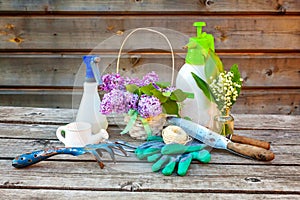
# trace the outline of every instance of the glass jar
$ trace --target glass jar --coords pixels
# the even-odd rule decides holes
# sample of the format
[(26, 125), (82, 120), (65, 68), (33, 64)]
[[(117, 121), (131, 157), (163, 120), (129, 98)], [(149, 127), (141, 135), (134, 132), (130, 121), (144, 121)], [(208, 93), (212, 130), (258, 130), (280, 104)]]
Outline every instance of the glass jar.
[(234, 119), (232, 115), (230, 113), (230, 109), (225, 109), (227, 110), (223, 113), (214, 117), (213, 130), (221, 135), (225, 136), (229, 134), (233, 134), (234, 128)]

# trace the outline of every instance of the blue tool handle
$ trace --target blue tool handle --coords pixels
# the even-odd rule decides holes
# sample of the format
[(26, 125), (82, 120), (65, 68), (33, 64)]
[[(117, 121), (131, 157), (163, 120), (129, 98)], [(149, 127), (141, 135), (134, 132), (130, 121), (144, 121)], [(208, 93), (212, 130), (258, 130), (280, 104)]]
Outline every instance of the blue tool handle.
[(49, 148), (42, 150), (35, 151), (30, 153), (26, 153), (16, 157), (12, 162), (12, 166), (16, 168), (23, 168), (45, 160), (55, 155), (62, 154), (69, 154), (75, 156), (81, 155), (87, 152), (83, 149), (85, 148), (77, 147), (68, 147), (70, 148), (62, 147), (58, 148), (54, 147), (50, 148)]

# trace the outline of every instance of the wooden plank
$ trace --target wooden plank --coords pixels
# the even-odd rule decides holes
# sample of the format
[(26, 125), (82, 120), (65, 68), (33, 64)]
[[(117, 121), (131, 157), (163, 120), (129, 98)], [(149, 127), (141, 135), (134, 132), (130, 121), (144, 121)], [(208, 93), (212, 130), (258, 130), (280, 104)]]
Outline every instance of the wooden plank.
[(296, 115), (300, 114), (300, 89), (285, 89), (287, 88), (279, 89), (281, 88), (275, 89), (264, 89), (254, 88), (249, 90), (242, 90), (239, 96), (235, 105), (233, 106), (232, 111), (234, 113), (240, 113), (240, 114), (244, 113), (255, 114), (255, 113), (259, 114), (277, 114)]
[[(45, 108), (23, 107), (18, 107), (0, 106), (0, 122), (3, 123), (9, 122), (14, 123), (14, 122), (28, 124), (52, 124), (59, 125), (68, 123), (72, 121), (73, 116), (76, 116), (76, 110), (70, 109), (59, 109)], [(298, 123), (300, 116), (296, 115), (271, 115), (244, 114), (235, 114), (235, 125), (240, 129), (260, 129), (265, 130), (269, 129), (288, 130), (300, 130), (300, 124)], [(112, 123), (111, 118), (108, 118), (110, 124)], [(275, 123), (269, 123), (273, 121)], [(116, 121), (117, 119), (113, 119)]]
[(226, 200), (239, 199), (249, 200), (256, 199), (284, 199), (288, 200), (292, 199), (296, 199), (300, 196), (296, 194), (243, 194), (213, 193), (208, 192), (206, 193), (185, 193), (147, 192), (129, 192), (121, 191), (123, 192), (115, 191), (99, 191), (77, 190), (63, 190), (41, 189), (37, 190), (25, 189), (1, 189), (1, 196), (5, 199), (18, 199), (22, 200), (33, 199), (42, 197), (46, 200), (54, 199), (67, 200), (71, 199), (75, 200), (90, 199), (97, 199), (100, 197), (107, 200), (124, 199), (138, 200), (142, 199), (146, 200), (165, 199), (205, 199), (209, 200), (220, 199)]
[(98, 1), (94, 0), (87, 3), (81, 0), (77, 1), (67, 0), (63, 1), (55, 0), (44, 0), (22, 3), (16, 0), (3, 0), (0, 5), (0, 10), (2, 13), (11, 12), (26, 13), (30, 12), (47, 13), (57, 13), (65, 12), (70, 13), (74, 12), (79, 13), (96, 13), (103, 14), (114, 13), (116, 12), (125, 14), (140, 13), (162, 14), (167, 13), (204, 13), (211, 12), (215, 14), (222, 13), (267, 13), (289, 13), (300, 12), (300, 5), (298, 1), (292, 0), (278, 1), (274, 0), (268, 1), (261, 1), (255, 0), (250, 2), (244, 1), (227, 0), (209, 1), (207, 4), (206, 1), (192, 0), (187, 1), (171, 0), (140, 1), (138, 0), (125, 0), (121, 1), (115, 0), (106, 0)]
[[(300, 191), (298, 166), (287, 166), (241, 165), (192, 165), (187, 176), (175, 178), (172, 176), (162, 178), (162, 174), (149, 172), (145, 173), (132, 173), (115, 171), (108, 167), (101, 170), (95, 163), (83, 162), (76, 162), (75, 166), (73, 162), (45, 162), (30, 168), (19, 170), (13, 169), (8, 162), (4, 160), (0, 160), (0, 168), (3, 174), (1, 184), (12, 185), (11, 187), (26, 188), (34, 188), (73, 189), (79, 189), (110, 190), (124, 190), (124, 188), (129, 187), (133, 184), (137, 186), (135, 189), (139, 191), (177, 191), (184, 192), (219, 191), (227, 191), (243, 193), (272, 193), (299, 194)], [(133, 168), (141, 169), (149, 164), (147, 163), (136, 163)], [(36, 177), (41, 177), (37, 182)]]
[[(208, 147), (207, 150), (210, 151), (212, 158), (210, 162), (211, 165), (218, 164), (239, 164), (262, 165), (300, 165), (300, 152), (299, 141), (295, 144), (272, 144), (271, 149), (275, 155), (275, 159), (270, 162), (261, 162), (248, 159), (238, 156), (223, 150), (212, 149)], [(4, 138), (0, 140), (1, 146), (6, 146), (6, 144), (11, 144), (6, 147), (6, 152), (0, 152), (0, 157), (11, 160), (16, 157), (25, 153), (52, 147), (62, 147), (63, 145), (60, 141), (51, 139), (6, 139)], [(115, 165), (107, 153), (103, 153), (103, 160), (107, 166), (120, 169), (124, 167), (124, 165), (133, 165), (136, 163), (145, 163), (145, 160), (138, 160), (133, 153), (128, 153), (129, 157), (124, 157), (116, 156), (117, 164)], [(96, 163), (92, 155), (88, 154), (81, 156), (76, 157), (69, 155), (59, 155), (55, 156), (44, 162), (57, 161), (63, 161), (67, 160), (78, 161), (84, 161)], [(132, 139), (127, 136), (112, 136), (112, 140), (117, 139), (121, 139), (125, 141), (129, 141), (130, 144), (136, 145), (140, 145), (143, 141), (136, 141)], [(151, 170), (149, 167), (146, 169)], [(272, 138), (277, 138), (273, 136)]]
[[(298, 115), (300, 114), (300, 90), (298, 89), (279, 88), (265, 89), (254, 88), (252, 89), (243, 89), (236, 103), (232, 109), (232, 113), (243, 114), (241, 113), (258, 114), (275, 114)], [(1, 106), (6, 106), (46, 107), (59, 108), (78, 108), (81, 97), (81, 93), (73, 92), (73, 89), (21, 89), (19, 88), (15, 89), (0, 89)]]
[[(257, 17), (249, 16), (226, 16), (222, 17), (214, 16), (202, 16), (200, 17), (191, 15), (179, 16), (158, 16), (151, 15), (147, 16), (107, 16), (76, 16), (72, 17), (68, 16), (35, 16), (34, 18), (25, 16), (7, 17), (1, 17), (0, 22), (1, 31), (0, 45), (2, 50), (48, 50), (55, 49), (56, 51), (69, 50), (90, 50), (95, 48), (98, 44), (119, 31), (124, 31), (138, 27), (163, 27), (175, 30), (187, 35), (195, 36), (195, 29), (192, 25), (194, 21), (204, 21), (208, 24), (204, 31), (211, 33), (215, 36), (217, 50), (229, 50), (231, 51), (243, 49), (249, 51), (269, 50), (280, 51), (290, 50), (295, 51), (299, 51), (300, 41), (297, 33), (300, 29), (299, 20), (299, 16), (261, 16)], [(134, 41), (131, 41), (131, 46), (145, 44), (145, 38), (151, 41), (151, 45), (155, 47), (163, 46), (161, 40), (157, 41), (155, 36), (150, 37), (148, 33), (141, 33), (135, 35)], [(110, 49), (114, 47), (119, 50), (121, 36), (116, 36), (113, 42), (107, 44)], [(181, 41), (175, 36), (170, 36), (171, 42), (177, 43)], [(101, 48), (107, 48), (102, 45)]]
[[(71, 89), (58, 89), (60, 90), (54, 89), (24, 89), (26, 90), (20, 89), (5, 89), (0, 91), (1, 105), (18, 106), (37, 107), (68, 108), (72, 108), (73, 106), (72, 102), (73, 90)], [(79, 103), (81, 97), (76, 94), (74, 94), (75, 98), (79, 99)]]
[[(56, 129), (60, 126), (58, 125), (31, 124), (26, 124), (0, 123), (0, 138), (15, 139), (25, 139), (48, 140), (57, 140), (56, 133)], [(241, 129), (240, 124), (244, 124), (248, 121), (247, 119), (241, 120), (243, 117), (236, 118), (235, 129), (235, 133), (239, 135), (250, 137), (270, 142), (273, 145), (293, 145), (300, 144), (299, 131), (295, 130), (290, 130), (280, 129), (274, 130), (266, 129), (268, 130), (257, 129), (251, 126), (247, 129)], [(110, 135), (110, 139), (113, 140), (120, 139), (120, 133), (123, 126), (119, 126), (109, 125), (108, 131)], [(127, 140), (126, 141), (138, 144), (138, 142), (128, 137), (122, 138)], [(249, 122), (253, 122), (251, 118)], [(293, 138), (293, 140), (290, 139)]]
[(31, 124), (36, 122), (40, 124), (56, 124), (60, 125), (61, 124), (65, 124), (73, 121), (73, 116), (76, 116), (76, 111), (71, 109), (57, 109), (26, 107), (0, 107), (0, 118), (2, 122), (15, 122), (19, 121), (19, 122)]
[[(66, 53), (58, 54), (50, 54), (44, 53), (38, 54), (34, 53), (12, 54), (2, 53), (0, 56), (0, 85), (5, 86), (49, 86), (74, 87), (74, 81), (85, 75), (84, 68), (81, 57), (85, 54), (70, 54)], [(244, 81), (243, 87), (300, 87), (300, 78), (298, 74), (298, 64), (300, 61), (300, 54), (296, 53), (291, 54), (277, 53), (278, 54), (270, 53), (237, 53), (233, 54), (229, 53), (218, 53), (227, 71), (234, 63), (238, 64)], [(171, 65), (170, 55), (162, 53), (132, 53), (129, 55), (122, 55), (120, 66), (122, 66), (122, 73), (138, 76), (142, 73), (145, 73), (144, 66), (150, 63), (157, 63), (166, 66), (163, 70), (172, 69), (167, 67)], [(117, 54), (110, 54), (103, 52), (100, 54), (104, 63), (102, 64), (104, 70), (115, 72)], [(175, 63), (177, 72), (184, 63), (185, 54), (177, 53)], [(155, 68), (158, 74), (162, 74), (162, 68)]]

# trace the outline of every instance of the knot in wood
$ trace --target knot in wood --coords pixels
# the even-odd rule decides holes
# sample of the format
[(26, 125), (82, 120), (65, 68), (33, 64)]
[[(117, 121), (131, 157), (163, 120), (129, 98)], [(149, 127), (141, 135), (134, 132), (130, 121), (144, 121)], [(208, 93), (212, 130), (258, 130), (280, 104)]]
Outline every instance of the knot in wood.
[(246, 177), (244, 180), (248, 182), (253, 182), (254, 183), (261, 182), (261, 180), (257, 178), (251, 177)]

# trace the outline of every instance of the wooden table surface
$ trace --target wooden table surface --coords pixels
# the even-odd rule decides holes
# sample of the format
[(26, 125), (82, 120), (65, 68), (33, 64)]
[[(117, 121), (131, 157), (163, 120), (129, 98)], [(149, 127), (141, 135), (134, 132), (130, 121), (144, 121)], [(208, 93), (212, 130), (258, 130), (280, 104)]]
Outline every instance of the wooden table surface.
[[(70, 109), (57, 109), (14, 107), (0, 107), (0, 171), (1, 175), (0, 184), (0, 199), (117, 199), (172, 199), (176, 198), (189, 199), (300, 199), (300, 115), (262, 115), (238, 114), (234, 115), (236, 133), (271, 142), (271, 150), (277, 155), (272, 162), (261, 162), (245, 159), (231, 154), (225, 151), (213, 149), (211, 153), (212, 159), (209, 164), (200, 164), (194, 161), (185, 177), (175, 175), (167, 176), (149, 171), (151, 166), (149, 163), (137, 160), (133, 155), (129, 157), (117, 157), (117, 164), (113, 163), (105, 153), (104, 161), (107, 167), (100, 169), (92, 156), (87, 154), (77, 157), (69, 155), (59, 155), (24, 169), (15, 169), (11, 164), (12, 159), (18, 155), (35, 150), (53, 146), (63, 146), (56, 138), (55, 132), (58, 127), (72, 121), (74, 111)], [(120, 138), (136, 144), (140, 143), (126, 136), (119, 136), (119, 126), (111, 125), (108, 129), (112, 139)], [(109, 120), (112, 125), (113, 120)]]

